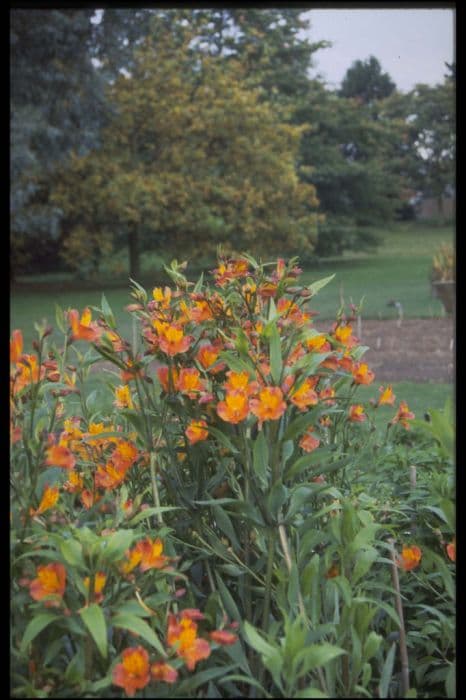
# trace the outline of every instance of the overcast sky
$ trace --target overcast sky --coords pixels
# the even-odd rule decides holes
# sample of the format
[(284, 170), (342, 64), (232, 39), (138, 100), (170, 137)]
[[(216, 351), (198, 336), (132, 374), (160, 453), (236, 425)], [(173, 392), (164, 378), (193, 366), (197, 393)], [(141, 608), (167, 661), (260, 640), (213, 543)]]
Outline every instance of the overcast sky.
[(395, 83), (399, 91), (405, 92), (411, 90), (416, 83), (436, 84), (442, 82), (446, 71), (445, 62), (451, 63), (454, 58), (454, 9), (349, 9), (315, 9), (305, 14), (311, 21), (310, 39), (313, 43), (324, 39), (332, 42), (332, 47), (317, 51), (314, 55), (314, 67), (310, 75), (322, 74), (329, 87), (337, 88), (350, 65), (356, 60), (365, 60), (371, 55), (375, 56), (381, 64), (383, 72), (387, 72)]

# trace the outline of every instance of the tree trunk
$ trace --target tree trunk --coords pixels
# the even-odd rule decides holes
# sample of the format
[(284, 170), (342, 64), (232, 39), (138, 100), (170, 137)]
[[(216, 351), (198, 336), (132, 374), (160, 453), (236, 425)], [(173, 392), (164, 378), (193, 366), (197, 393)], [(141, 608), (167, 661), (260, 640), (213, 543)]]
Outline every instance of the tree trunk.
[(129, 231), (128, 236), (129, 263), (130, 271), (130, 277), (137, 281), (140, 274), (140, 267), (139, 244), (139, 232), (136, 226)]

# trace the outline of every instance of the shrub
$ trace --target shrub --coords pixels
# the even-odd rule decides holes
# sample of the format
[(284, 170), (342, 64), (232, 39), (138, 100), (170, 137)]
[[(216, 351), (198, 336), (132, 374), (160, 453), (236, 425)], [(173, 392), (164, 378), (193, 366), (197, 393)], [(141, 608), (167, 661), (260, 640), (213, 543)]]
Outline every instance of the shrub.
[[(220, 259), (210, 282), (189, 283), (176, 260), (167, 270), (174, 287), (155, 287), (150, 295), (135, 281), (128, 310), (135, 317), (132, 342), (121, 336), (104, 295), (100, 308), (57, 310), (57, 325), (65, 337), (61, 348), (50, 344), (51, 329), (39, 325), (33, 353), (25, 354), (20, 330), (11, 339), (12, 547), (12, 669), (15, 696), (89, 697), (143, 694), (150, 697), (370, 697), (407, 696), (410, 677), (404, 658), (409, 649), (420, 693), (454, 692), (453, 585), (454, 531), (451, 438), (447, 414), (433, 416), (430, 436), (402, 400), (397, 402), (390, 385), (381, 388), (365, 406), (357, 397), (358, 386), (374, 384), (374, 373), (363, 360), (365, 349), (353, 335), (352, 317), (341, 313), (326, 334), (313, 329), (312, 298), (331, 278), (301, 286), (296, 260), (261, 264), (247, 255)], [(413, 487), (408, 456), (426, 467)], [(376, 429), (374, 418), (378, 411), (387, 415), (385, 436)], [(433, 648), (427, 641), (430, 632), (442, 636)]]

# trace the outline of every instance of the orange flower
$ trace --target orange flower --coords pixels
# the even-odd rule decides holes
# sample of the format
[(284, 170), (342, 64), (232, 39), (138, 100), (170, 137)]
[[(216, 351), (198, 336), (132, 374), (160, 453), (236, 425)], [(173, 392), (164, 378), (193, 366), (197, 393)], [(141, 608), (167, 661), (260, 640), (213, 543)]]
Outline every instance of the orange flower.
[(352, 326), (348, 324), (343, 326), (339, 325), (334, 329), (334, 336), (337, 341), (344, 345), (348, 347), (353, 347), (356, 343), (356, 339), (352, 335)]
[(151, 672), (153, 680), (158, 680), (163, 681), (167, 683), (175, 683), (178, 678), (178, 671), (168, 664), (163, 662), (157, 662), (151, 666)]
[(221, 362), (216, 367), (212, 367), (218, 358), (221, 348), (212, 344), (206, 344), (201, 346), (199, 350), (196, 358), (201, 366), (205, 369), (215, 374), (225, 368), (225, 363)]
[(61, 467), (69, 470), (73, 469), (76, 463), (76, 459), (70, 450), (66, 447), (58, 445), (53, 445), (46, 450), (46, 464), (49, 466)]
[(193, 307), (190, 309), (189, 314), (190, 319), (196, 323), (201, 323), (207, 320), (210, 320), (214, 318), (212, 310), (210, 305), (208, 301), (203, 299), (199, 300), (196, 300)]
[(383, 386), (379, 387), (380, 396), (377, 405), (386, 405), (384, 404), (392, 405), (394, 404), (396, 397), (393, 393), (391, 385), (388, 385), (384, 390)]
[(300, 440), (299, 445), (303, 450), (307, 452), (311, 452), (317, 448), (320, 444), (320, 440), (314, 437), (312, 433), (315, 427), (310, 426), (304, 435)]
[(314, 389), (316, 382), (313, 378), (307, 378), (298, 389), (294, 391), (290, 397), (291, 402), (297, 406), (303, 412), (308, 406), (312, 406), (318, 404), (318, 395)]
[(102, 331), (96, 324), (91, 322), (92, 317), (90, 309), (86, 307), (83, 312), (81, 318), (79, 318), (79, 312), (75, 309), (70, 310), (68, 313), (68, 319), (71, 326), (71, 336), (72, 340), (84, 340), (90, 342), (95, 342), (100, 336)]
[(199, 371), (195, 368), (184, 368), (181, 369), (177, 383), (177, 388), (181, 393), (186, 394), (189, 398), (194, 399), (198, 393), (204, 389), (204, 384), (201, 380)]
[(363, 385), (367, 385), (373, 382), (375, 376), (373, 371), (371, 371), (366, 363), (355, 363), (353, 367), (352, 372), (354, 383)]
[(116, 468), (127, 470), (135, 461), (138, 455), (138, 450), (134, 444), (128, 441), (123, 440), (116, 447), (111, 456), (111, 461)]
[(116, 665), (113, 670), (112, 677), (113, 684), (123, 688), (128, 696), (133, 697), (136, 691), (145, 687), (150, 682), (150, 669), (148, 652), (141, 646), (129, 647), (122, 652), (122, 663)]
[(333, 564), (326, 573), (325, 576), (326, 579), (337, 577), (340, 573), (338, 564)]
[(225, 396), (225, 400), (218, 403), (216, 407), (217, 413), (222, 420), (235, 424), (240, 422), (247, 418), (249, 411), (249, 403), (247, 394), (242, 391), (228, 391)]
[(364, 412), (364, 406), (360, 404), (355, 405), (351, 405), (349, 412), (348, 419), (353, 422), (364, 422), (367, 417)]
[(167, 642), (171, 646), (175, 648), (177, 655), (183, 658), (188, 669), (193, 671), (198, 661), (208, 658), (211, 652), (209, 643), (205, 640), (197, 637), (197, 625), (194, 620), (181, 613), (181, 616), (169, 615), (168, 620)]
[(226, 283), (233, 280), (233, 279), (247, 276), (248, 272), (248, 263), (246, 260), (236, 259), (229, 259), (226, 263), (220, 262), (219, 267), (212, 271), (216, 280), (216, 284), (223, 287)]
[(456, 562), (456, 538), (453, 538), (452, 542), (446, 545), (446, 550), (447, 554), (451, 561)]
[(12, 330), (12, 338), (10, 341), (10, 362), (15, 365), (19, 360), (22, 354), (23, 350), (23, 340), (22, 331), (18, 329)]
[(45, 368), (39, 366), (37, 356), (24, 354), (20, 356), (20, 357), (16, 366), (16, 375), (14, 379), (14, 392), (19, 392), (24, 388), (32, 383), (36, 383), (45, 376)]
[(59, 496), (59, 486), (51, 487), (46, 485), (41, 501), (37, 510), (30, 509), (30, 514), (34, 516), (41, 514), (55, 505), (58, 500)]
[(397, 557), (396, 561), (398, 566), (406, 571), (409, 571), (415, 568), (419, 565), (422, 555), (421, 549), (414, 545), (410, 546), (403, 546), (401, 556)]
[(115, 387), (115, 399), (113, 403), (114, 406), (120, 409), (124, 409), (127, 408), (132, 409), (134, 408), (130, 391), (129, 386), (126, 384)]
[[(104, 596), (102, 592), (106, 582), (107, 576), (102, 572), (98, 572), (95, 574), (94, 585), (94, 601), (97, 603), (102, 603)], [(90, 581), (90, 577), (85, 577), (83, 581), (85, 588), (89, 591)]]
[(231, 645), (236, 643), (238, 639), (237, 635), (232, 633), (225, 630), (215, 630), (209, 633), (209, 637), (215, 642), (222, 645)]
[(162, 554), (163, 550), (163, 544), (159, 537), (152, 541), (149, 537), (144, 540), (138, 542), (134, 549), (141, 553), (140, 570), (143, 572), (152, 568), (161, 569), (165, 567), (170, 560), (170, 558)]
[(163, 390), (167, 393), (173, 393), (177, 385), (179, 375), (178, 371), (174, 368), (170, 369), (167, 365), (163, 365), (157, 368), (156, 373)]
[(259, 395), (257, 399), (250, 399), (250, 405), (251, 411), (258, 419), (260, 428), (265, 420), (277, 420), (282, 416), (286, 409), (286, 403), (283, 399), (283, 395), (281, 389), (278, 387), (271, 387), (267, 386), (259, 392)]
[(185, 336), (182, 328), (176, 325), (171, 325), (165, 322), (156, 321), (154, 323), (159, 339), (159, 347), (161, 351), (170, 356), (174, 356), (178, 354), (186, 352), (190, 347), (192, 340), (192, 336)]
[(208, 436), (207, 424), (205, 420), (192, 420), (189, 425), (185, 431), (185, 433), (191, 445), (192, 445), (200, 441), (206, 440)]
[(410, 428), (408, 421), (415, 418), (415, 414), (409, 411), (409, 408), (406, 402), (402, 401), (401, 400), (397, 413), (393, 419), (392, 418), (391, 424), (395, 424), (399, 422), (405, 429), (409, 430)]
[(155, 287), (152, 292), (154, 301), (161, 305), (161, 308), (168, 309), (170, 306), (172, 295), (171, 289), (167, 285), (162, 291), (162, 287)]
[(84, 489), (81, 493), (80, 498), (82, 503), (84, 507), (88, 510), (96, 503), (101, 499), (101, 495), (97, 493), (94, 493), (88, 489)]
[(135, 548), (126, 552), (126, 559), (119, 566), (122, 573), (127, 574), (131, 572), (141, 561), (142, 557), (142, 551)]
[(95, 474), (95, 483), (96, 487), (110, 490), (114, 489), (122, 483), (126, 476), (127, 468), (117, 467), (110, 461), (104, 466), (99, 466)]
[(79, 473), (75, 471), (71, 471), (69, 475), (69, 479), (63, 484), (63, 489), (70, 493), (74, 493), (82, 490), (84, 485), (82, 473)]
[(233, 392), (240, 391), (247, 395), (250, 395), (259, 389), (259, 385), (256, 381), (251, 382), (249, 373), (246, 371), (237, 372), (229, 371), (225, 374), (228, 378), (224, 385), (223, 385), (227, 392)]
[(308, 350), (312, 352), (325, 352), (331, 349), (330, 343), (327, 340), (325, 334), (318, 334), (320, 335), (315, 335), (306, 339), (305, 343)]
[(36, 572), (38, 577), (32, 581), (29, 586), (29, 590), (31, 597), (35, 600), (40, 601), (44, 600), (45, 607), (58, 607), (61, 603), (64, 593), (66, 585), (66, 570), (62, 563), (53, 563), (46, 565), (38, 566)]

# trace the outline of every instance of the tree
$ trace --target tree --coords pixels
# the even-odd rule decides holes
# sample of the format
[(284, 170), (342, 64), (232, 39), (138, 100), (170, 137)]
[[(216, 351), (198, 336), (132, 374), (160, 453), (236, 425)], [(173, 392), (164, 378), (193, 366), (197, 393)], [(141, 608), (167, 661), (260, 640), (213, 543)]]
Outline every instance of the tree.
[(298, 171), (303, 181), (313, 184), (316, 188), (320, 202), (320, 210), (325, 214), (326, 220), (320, 224), (316, 255), (339, 255), (346, 249), (358, 249), (376, 244), (376, 239), (364, 227), (393, 217), (398, 205), (402, 183), (393, 159), (396, 147), (400, 139), (399, 122), (389, 119), (373, 119), (373, 109), (352, 99), (343, 98), (328, 90), (319, 81), (310, 81), (302, 106), (295, 111), (296, 123), (309, 122), (313, 127), (303, 135)]
[(48, 179), (56, 164), (65, 159), (72, 148), (82, 153), (97, 143), (98, 129), (103, 120), (102, 84), (92, 65), (88, 50), (92, 31), (92, 10), (11, 10), (11, 204), (12, 260), (14, 269), (21, 269), (29, 257), (41, 262), (54, 261), (60, 211), (49, 204), (48, 195)]
[(368, 104), (375, 100), (379, 100), (387, 97), (395, 90), (396, 86), (387, 73), (382, 73), (381, 66), (378, 60), (374, 56), (370, 56), (366, 61), (356, 60), (347, 71), (343, 79), (339, 93), (341, 97), (352, 98), (356, 98), (361, 102)]
[[(187, 27), (181, 44), (168, 33), (155, 42), (148, 37), (135, 54), (132, 75), (120, 75), (109, 88), (108, 97), (113, 109), (111, 121), (101, 134), (101, 147), (84, 156), (74, 156), (69, 166), (57, 172), (52, 202), (64, 211), (62, 231), (64, 239), (87, 233), (94, 242), (100, 231), (111, 234), (117, 246), (125, 240), (129, 249), (131, 276), (138, 277), (141, 241), (169, 252), (203, 256), (221, 242), (226, 249), (271, 252), (282, 252), (285, 244), (293, 251), (312, 250), (316, 218), (312, 210), (317, 204), (314, 186), (300, 182), (295, 172), (295, 162), (302, 133), (306, 127), (282, 124), (269, 104), (260, 100), (260, 91), (245, 84), (245, 70), (242, 62), (195, 51), (191, 45), (195, 36), (191, 28)], [(86, 241), (81, 249), (86, 253)]]

